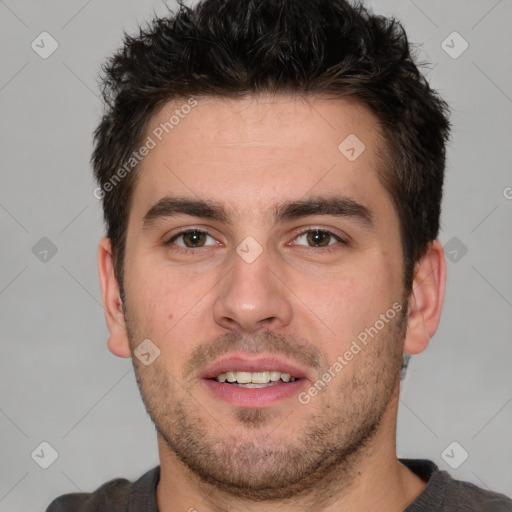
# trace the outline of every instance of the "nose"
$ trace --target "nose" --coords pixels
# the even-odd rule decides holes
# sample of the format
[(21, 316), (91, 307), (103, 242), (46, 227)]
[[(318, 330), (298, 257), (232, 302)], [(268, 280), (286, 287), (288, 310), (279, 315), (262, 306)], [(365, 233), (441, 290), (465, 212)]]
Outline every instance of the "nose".
[(291, 291), (286, 287), (284, 276), (280, 276), (278, 267), (272, 264), (265, 251), (253, 262), (249, 263), (237, 254), (233, 254), (232, 261), (232, 269), (221, 282), (213, 307), (214, 321), (223, 328), (247, 334), (262, 330), (272, 330), (282, 328), (290, 323), (292, 316), (292, 305), (290, 301)]

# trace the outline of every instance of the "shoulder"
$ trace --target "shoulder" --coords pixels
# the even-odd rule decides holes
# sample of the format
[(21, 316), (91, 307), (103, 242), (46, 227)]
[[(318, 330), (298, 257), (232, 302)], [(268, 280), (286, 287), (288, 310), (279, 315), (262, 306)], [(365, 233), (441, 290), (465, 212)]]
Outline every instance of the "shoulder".
[[(152, 505), (153, 501), (156, 504), (155, 492), (159, 477), (160, 472), (160, 468), (156, 467), (146, 473), (135, 482), (120, 478), (109, 481), (101, 486), (93, 492), (89, 493), (72, 493), (61, 496), (52, 501), (45, 512), (123, 512), (128, 510), (128, 506), (132, 507), (135, 505)], [(145, 508), (145, 510), (151, 511), (151, 508)]]
[(468, 482), (453, 479), (446, 471), (440, 471), (440, 473), (445, 473), (444, 477), (447, 483), (446, 488), (445, 505), (448, 510), (466, 511), (493, 512), (512, 512), (512, 500), (503, 494), (487, 490)]
[(409, 506), (405, 511), (410, 512), (430, 511), (435, 510), (449, 512), (512, 512), (512, 500), (505, 495), (487, 490), (468, 482), (454, 479), (447, 471), (441, 470), (430, 460), (406, 459), (399, 460), (427, 482), (426, 487)]
[(91, 493), (73, 493), (64, 495), (57, 498), (49, 505), (46, 512), (87, 512), (108, 510), (117, 511), (125, 510), (127, 506), (129, 495), (133, 484), (125, 479), (117, 479), (106, 483)]

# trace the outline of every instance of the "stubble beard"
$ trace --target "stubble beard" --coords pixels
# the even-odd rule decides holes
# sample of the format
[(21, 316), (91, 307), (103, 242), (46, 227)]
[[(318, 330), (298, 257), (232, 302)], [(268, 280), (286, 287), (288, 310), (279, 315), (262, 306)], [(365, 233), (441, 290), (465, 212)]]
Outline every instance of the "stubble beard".
[[(336, 386), (329, 403), (327, 393), (320, 393), (310, 401), (320, 404), (299, 429), (297, 425), (291, 425), (297, 435), (279, 437), (279, 431), (289, 432), (290, 427), (285, 416), (276, 424), (273, 412), (269, 409), (235, 409), (232, 417), (220, 422), (204, 411), (198, 401), (191, 397), (192, 389), (187, 389), (187, 383), (180, 383), (160, 363), (160, 357), (148, 368), (132, 357), (139, 389), (147, 411), (168, 449), (203, 482), (232, 497), (260, 502), (290, 499), (308, 495), (320, 495), (334, 484), (340, 489), (350, 487), (357, 466), (363, 457), (370, 456), (372, 441), (380, 429), (383, 416), (399, 387), (403, 342), (406, 326), (406, 312), (402, 310), (354, 359), (361, 358), (358, 369), (350, 380), (344, 377), (342, 370), (327, 387)], [(125, 315), (127, 331), (131, 343), (136, 344), (130, 333), (136, 332), (136, 322), (130, 322), (130, 315)], [(271, 421), (277, 425), (272, 431), (265, 428)], [(244, 436), (236, 437), (232, 432), (244, 430)], [(217, 436), (212, 434), (212, 426), (216, 421), (216, 425)], [(302, 405), (297, 401), (297, 407), (307, 407)], [(340, 397), (334, 402), (332, 396)]]

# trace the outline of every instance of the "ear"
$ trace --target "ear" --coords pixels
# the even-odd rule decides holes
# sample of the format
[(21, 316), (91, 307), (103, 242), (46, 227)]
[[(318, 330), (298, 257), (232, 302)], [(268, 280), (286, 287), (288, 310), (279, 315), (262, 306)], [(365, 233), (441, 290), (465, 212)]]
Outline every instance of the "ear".
[(100, 242), (98, 250), (98, 269), (106, 322), (109, 331), (108, 348), (113, 354), (122, 357), (131, 357), (131, 353), (128, 338), (126, 333), (126, 329), (122, 303), (120, 297), (120, 290), (118, 282), (114, 274), (113, 256), (110, 238), (103, 238)]
[(446, 274), (446, 263), (442, 246), (439, 241), (435, 240), (431, 244), (427, 252), (416, 265), (411, 294), (409, 298), (409, 310), (407, 332), (404, 344), (404, 352), (408, 354), (417, 354), (426, 349), (431, 338), (436, 331), (439, 324), (444, 297)]

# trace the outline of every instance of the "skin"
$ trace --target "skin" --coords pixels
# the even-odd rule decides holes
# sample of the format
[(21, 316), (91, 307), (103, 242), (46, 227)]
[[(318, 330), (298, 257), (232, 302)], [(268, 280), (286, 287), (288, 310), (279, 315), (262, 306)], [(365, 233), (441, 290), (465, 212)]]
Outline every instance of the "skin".
[[(149, 367), (132, 358), (143, 400), (157, 428), (161, 475), (156, 498), (161, 512), (195, 509), (199, 511), (378, 510), (385, 512), (403, 510), (427, 485), (397, 460), (395, 441), (402, 352), (417, 354), (426, 348), (438, 325), (443, 299), (446, 266), (441, 245), (435, 240), (416, 267), (412, 293), (405, 293), (398, 218), (389, 195), (379, 180), (383, 142), (375, 116), (365, 107), (352, 101), (321, 98), (252, 96), (244, 99), (198, 98), (198, 104), (144, 159), (134, 192), (128, 225), (124, 280), (126, 302), (122, 308), (118, 281), (114, 275), (110, 242), (103, 238), (99, 248), (99, 272), (109, 333), (108, 349), (120, 357), (130, 357), (141, 341), (149, 338), (161, 353)], [(302, 368), (307, 376), (300, 391), (306, 390), (349, 349), (353, 340), (397, 303), (403, 308), (321, 391), (303, 406), (294, 395), (268, 407), (235, 407), (215, 397), (197, 376), (205, 367), (226, 354), (277, 355)], [(274, 224), (273, 213), (280, 203), (341, 193), (369, 209), (373, 221), (371, 227), (354, 217), (317, 214)], [(226, 209), (229, 222), (184, 215), (161, 218), (144, 228), (143, 215), (165, 195), (216, 201)], [(184, 248), (184, 237), (165, 243), (184, 227), (205, 230), (209, 235), (200, 248)], [(355, 161), (349, 161), (337, 147), (350, 134), (356, 134), (367, 148)], [(250, 235), (261, 245), (262, 253), (249, 264), (235, 250)], [(314, 246), (304, 233), (313, 228), (332, 231), (348, 243), (320, 235), (327, 247)], [(146, 136), (182, 103), (173, 100), (152, 118)]]

